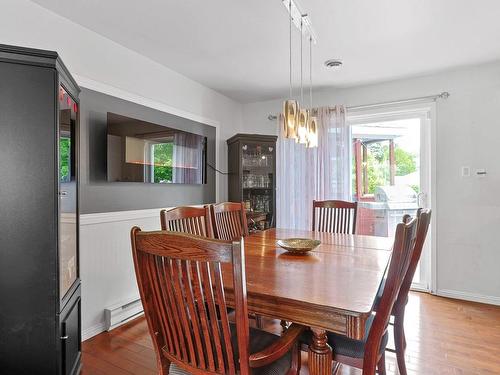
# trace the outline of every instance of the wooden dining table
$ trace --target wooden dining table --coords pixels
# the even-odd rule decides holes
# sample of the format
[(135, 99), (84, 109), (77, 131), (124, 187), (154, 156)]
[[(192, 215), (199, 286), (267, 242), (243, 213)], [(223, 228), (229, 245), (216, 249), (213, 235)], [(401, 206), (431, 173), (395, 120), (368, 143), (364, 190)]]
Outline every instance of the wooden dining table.
[[(273, 228), (247, 236), (244, 241), (248, 303), (248, 310), (253, 313), (300, 324), (310, 327), (313, 337), (308, 353), (309, 372), (314, 375), (330, 375), (333, 369), (332, 349), (327, 342), (326, 331), (342, 334), (354, 339), (363, 339), (365, 332), (365, 323), (372, 311), (377, 293), (382, 281), (390, 258), (393, 240), (389, 238), (359, 235), (335, 234), (298, 230)], [(319, 239), (321, 244), (306, 255), (291, 255), (276, 244), (277, 240), (293, 237)], [(224, 285), (232, 284), (230, 272), (223, 272)], [(230, 305), (233, 301), (229, 289), (225, 295)]]

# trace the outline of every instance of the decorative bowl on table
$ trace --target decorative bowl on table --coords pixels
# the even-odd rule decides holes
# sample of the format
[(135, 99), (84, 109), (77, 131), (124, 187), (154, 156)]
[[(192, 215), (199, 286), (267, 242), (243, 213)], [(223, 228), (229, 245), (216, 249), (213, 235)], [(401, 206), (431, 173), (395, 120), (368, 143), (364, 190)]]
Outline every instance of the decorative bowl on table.
[(302, 238), (290, 238), (277, 241), (277, 245), (286, 250), (290, 253), (295, 254), (305, 254), (310, 251), (314, 249), (321, 244), (321, 241), (312, 239)]

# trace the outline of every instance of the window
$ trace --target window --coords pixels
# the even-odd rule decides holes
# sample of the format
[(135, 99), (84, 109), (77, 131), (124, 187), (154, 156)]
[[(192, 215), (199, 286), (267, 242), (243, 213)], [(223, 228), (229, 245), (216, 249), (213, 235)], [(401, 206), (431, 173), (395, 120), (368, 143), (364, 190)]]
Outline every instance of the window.
[(418, 194), (419, 190), (418, 168), (419, 154), (419, 127), (410, 120), (374, 123), (352, 126), (352, 148), (353, 152), (352, 167), (352, 188), (358, 199), (373, 197), (376, 188), (380, 186), (390, 186), (402, 183), (409, 184)]
[(162, 143), (155, 143), (151, 145), (152, 167), (152, 175), (154, 183), (173, 183), (173, 141), (169, 141)]

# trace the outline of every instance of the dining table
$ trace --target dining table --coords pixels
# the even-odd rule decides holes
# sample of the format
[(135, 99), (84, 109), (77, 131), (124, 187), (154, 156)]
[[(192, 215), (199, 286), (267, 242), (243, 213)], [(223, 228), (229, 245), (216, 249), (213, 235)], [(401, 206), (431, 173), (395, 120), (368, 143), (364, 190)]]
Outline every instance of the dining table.
[[(273, 228), (248, 235), (243, 240), (245, 259), (248, 311), (252, 313), (299, 324), (309, 327), (312, 332), (312, 339), (308, 349), (308, 360), (309, 372), (314, 375), (331, 375), (333, 367), (333, 352), (327, 341), (327, 331), (342, 334), (354, 339), (362, 339), (365, 334), (365, 324), (373, 309), (378, 290), (383, 280), (392, 250), (393, 239), (389, 238), (363, 235), (337, 234), (292, 229)], [(304, 255), (291, 254), (277, 245), (277, 241), (285, 238), (304, 238), (321, 240), (321, 244), (311, 251)], [(232, 285), (230, 272), (223, 271), (224, 285)], [(225, 293), (229, 305), (233, 304), (230, 287)]]

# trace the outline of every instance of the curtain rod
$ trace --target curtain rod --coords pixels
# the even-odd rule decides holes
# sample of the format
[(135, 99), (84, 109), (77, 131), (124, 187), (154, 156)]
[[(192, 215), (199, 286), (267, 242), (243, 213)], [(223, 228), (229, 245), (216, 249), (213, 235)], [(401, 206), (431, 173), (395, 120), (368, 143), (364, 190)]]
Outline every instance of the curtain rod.
[[(373, 108), (390, 105), (401, 104), (406, 104), (424, 101), (429, 100), (435, 101), (438, 99), (446, 99), (451, 95), (446, 91), (439, 94), (419, 97), (407, 99), (396, 101), (383, 102), (368, 104), (369, 105), (349, 106), (345, 108), (348, 110), (355, 110)], [(277, 120), (277, 115), (269, 114), (268, 116), (268, 120), (273, 121)]]
[(381, 106), (391, 105), (398, 104), (404, 104), (424, 101), (431, 100), (435, 101), (438, 99), (446, 99), (451, 95), (446, 91), (439, 94), (419, 97), (401, 100), (397, 101), (381, 102), (364, 105), (354, 106), (349, 106), (345, 108), (349, 110), (354, 110), (371, 108), (375, 108)]

